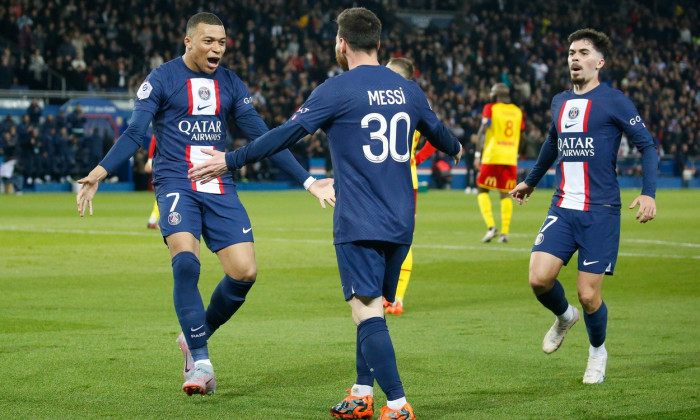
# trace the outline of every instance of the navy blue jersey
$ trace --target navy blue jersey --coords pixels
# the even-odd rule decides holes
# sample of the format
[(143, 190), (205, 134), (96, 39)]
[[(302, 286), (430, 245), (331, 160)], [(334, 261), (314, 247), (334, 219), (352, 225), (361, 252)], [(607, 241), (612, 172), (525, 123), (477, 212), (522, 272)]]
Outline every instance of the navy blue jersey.
[(289, 121), (298, 124), (311, 134), (320, 128), (328, 135), (334, 172), (337, 199), (334, 214), (334, 240), (335, 244), (363, 240), (377, 240), (410, 245), (413, 236), (415, 204), (411, 172), (411, 150), (412, 134), (417, 128), (433, 145), (451, 155), (456, 155), (461, 147), (431, 109), (425, 95), (415, 82), (408, 80), (384, 66), (363, 65), (328, 80), (315, 89), (307, 100)]
[[(642, 152), (648, 148), (655, 148), (654, 142), (630, 99), (620, 91), (602, 84), (584, 94), (578, 95), (571, 90), (564, 91), (553, 98), (551, 105), (552, 122), (547, 139), (542, 147), (557, 148), (556, 167), (556, 182), (558, 186), (554, 194), (552, 204), (559, 207), (586, 211), (599, 209), (601, 205), (620, 207), (620, 193), (616, 170), (616, 161), (623, 131), (630, 141)], [(653, 164), (653, 174), (647, 174), (645, 169), (645, 177), (656, 177), (656, 166)]]
[[(187, 67), (181, 56), (160, 66), (151, 72), (137, 93), (134, 112), (145, 111), (152, 114), (154, 131), (159, 143), (153, 159), (153, 184), (157, 186), (164, 183), (172, 183), (183, 188), (188, 186), (196, 191), (221, 194), (233, 191), (234, 185), (231, 176), (225, 176), (205, 184), (190, 182), (187, 173), (189, 168), (212, 157), (203, 153), (201, 149), (213, 149), (224, 151), (226, 136), (226, 119), (229, 114), (237, 118), (254, 110), (248, 89), (234, 73), (226, 68), (220, 67), (212, 74), (194, 72)], [(255, 138), (265, 132), (264, 126), (260, 133), (247, 133)]]

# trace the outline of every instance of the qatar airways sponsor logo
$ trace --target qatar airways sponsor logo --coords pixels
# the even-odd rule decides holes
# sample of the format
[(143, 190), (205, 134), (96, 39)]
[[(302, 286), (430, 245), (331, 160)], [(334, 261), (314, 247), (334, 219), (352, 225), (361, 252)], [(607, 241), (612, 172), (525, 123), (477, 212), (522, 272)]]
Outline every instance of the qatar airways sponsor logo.
[(223, 139), (221, 120), (213, 121), (206, 120), (196, 121), (181, 120), (178, 124), (179, 131), (189, 137), (191, 141), (218, 141)]
[(560, 137), (558, 140), (558, 149), (562, 157), (570, 157), (574, 156), (589, 157), (593, 157), (595, 154), (595, 150), (592, 137)]

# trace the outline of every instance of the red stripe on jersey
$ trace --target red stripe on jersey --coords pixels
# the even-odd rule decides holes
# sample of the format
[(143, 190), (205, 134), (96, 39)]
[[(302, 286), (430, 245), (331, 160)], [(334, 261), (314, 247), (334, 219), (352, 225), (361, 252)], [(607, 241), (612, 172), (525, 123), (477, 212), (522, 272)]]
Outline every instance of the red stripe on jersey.
[[(188, 164), (188, 169), (191, 169), (193, 166), (190, 155), (191, 151), (191, 146), (187, 144), (186, 149), (186, 154), (185, 159)], [(192, 189), (196, 191), (196, 182), (192, 182)], [(192, 108), (192, 106), (191, 102), (190, 103), (190, 113)], [(190, 96), (190, 102), (191, 98)], [(189, 80), (188, 83), (189, 85)]]
[(558, 200), (557, 206), (560, 207), (564, 199), (565, 194), (564, 189), (565, 183), (565, 179), (564, 162), (561, 162), (561, 168), (562, 180), (560, 185), (559, 188), (561, 192), (561, 196), (559, 202)]
[(218, 176), (217, 181), (219, 182), (219, 186), (220, 194), (225, 194), (223, 183), (223, 182), (220, 176), (219, 178)]
[(221, 101), (220, 100), (219, 89), (219, 85), (217, 80), (213, 80), (214, 84), (214, 88), (216, 97), (216, 106), (215, 115), (219, 115), (220, 109), (220, 105)]
[[(188, 108), (188, 115), (192, 115), (193, 109), (192, 85), (190, 79), (188, 79), (187, 82), (188, 102), (189, 103)], [(189, 155), (189, 148), (188, 150), (188, 157)]]
[[(588, 163), (589, 162), (585, 161), (584, 160), (583, 164), (584, 178), (585, 190), (585, 194), (583, 211), (588, 211), (589, 207), (590, 198), (589, 189)], [(587, 122), (588, 113), (587, 111), (586, 116), (586, 120)], [(587, 108), (590, 109), (590, 106)]]
[[(588, 100), (586, 111), (584, 118), (583, 127), (583, 132), (587, 132), (588, 131), (587, 126), (589, 118), (590, 111), (592, 107), (592, 101)], [(586, 197), (588, 197), (588, 194), (586, 194)], [(588, 190), (585, 191), (588, 192)]]
[(565, 107), (566, 107), (567, 102), (565, 100), (560, 110), (559, 120), (558, 120), (557, 125), (557, 129), (561, 134), (562, 126), (562, 121)]

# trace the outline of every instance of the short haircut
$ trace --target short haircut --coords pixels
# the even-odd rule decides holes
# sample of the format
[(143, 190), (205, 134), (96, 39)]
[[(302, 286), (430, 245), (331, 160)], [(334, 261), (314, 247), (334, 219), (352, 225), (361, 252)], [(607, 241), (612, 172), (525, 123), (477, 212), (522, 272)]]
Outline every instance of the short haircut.
[(188, 21), (186, 27), (186, 36), (190, 37), (194, 35), (194, 32), (198, 24), (202, 23), (207, 25), (224, 26), (222, 22), (215, 14), (206, 12), (194, 14)]
[(353, 50), (360, 50), (368, 52), (377, 50), (380, 39), (382, 26), (380, 21), (376, 15), (368, 9), (361, 7), (353, 7), (345, 10), (339, 14), (336, 20), (338, 27), (338, 36), (344, 39)]
[(403, 57), (395, 57), (390, 59), (387, 65), (392, 67), (396, 69), (403, 77), (409, 80), (413, 80), (415, 69), (414, 63), (410, 59)]
[(599, 31), (589, 28), (580, 29), (569, 35), (568, 40), (569, 44), (579, 40), (586, 39), (591, 41), (596, 51), (602, 54), (603, 58), (607, 60), (611, 58), (613, 47), (612, 43), (607, 35)]
[(503, 97), (509, 97), (510, 90), (509, 88), (506, 84), (502, 83), (497, 83), (492, 86), (491, 95), (498, 97), (498, 98)]

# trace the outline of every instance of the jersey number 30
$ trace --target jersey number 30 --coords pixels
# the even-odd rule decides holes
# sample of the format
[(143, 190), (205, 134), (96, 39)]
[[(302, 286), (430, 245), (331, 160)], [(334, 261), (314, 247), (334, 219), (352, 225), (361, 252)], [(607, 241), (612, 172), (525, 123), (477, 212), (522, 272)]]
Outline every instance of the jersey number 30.
[[(381, 153), (378, 156), (372, 153), (370, 145), (363, 145), (364, 156), (371, 162), (376, 163), (384, 162), (389, 154), (391, 154), (391, 158), (398, 162), (404, 162), (409, 160), (411, 151), (409, 143), (410, 116), (404, 112), (399, 112), (392, 117), (389, 123), (389, 139), (386, 134), (388, 128), (386, 119), (382, 114), (376, 113), (367, 114), (361, 121), (362, 128), (368, 128), (371, 121), (376, 121), (380, 124), (378, 130), (370, 132), (370, 139), (380, 141), (382, 145)], [(397, 151), (397, 126), (400, 120), (406, 124), (405, 135), (406, 154), (400, 154)]]

